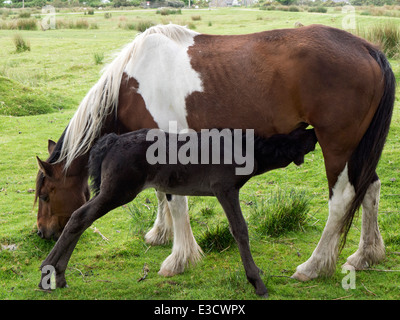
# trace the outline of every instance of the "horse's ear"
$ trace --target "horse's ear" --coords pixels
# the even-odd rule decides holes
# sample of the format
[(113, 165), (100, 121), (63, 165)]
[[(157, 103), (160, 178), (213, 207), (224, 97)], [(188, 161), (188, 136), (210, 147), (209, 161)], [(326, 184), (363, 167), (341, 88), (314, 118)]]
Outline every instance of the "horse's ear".
[(53, 173), (53, 169), (51, 164), (46, 162), (39, 159), (39, 157), (36, 157), (38, 162), (39, 168), (43, 173), (44, 175), (48, 177), (52, 177)]
[(49, 155), (51, 155), (56, 145), (56, 142), (53, 141), (49, 139), (48, 142), (48, 149)]

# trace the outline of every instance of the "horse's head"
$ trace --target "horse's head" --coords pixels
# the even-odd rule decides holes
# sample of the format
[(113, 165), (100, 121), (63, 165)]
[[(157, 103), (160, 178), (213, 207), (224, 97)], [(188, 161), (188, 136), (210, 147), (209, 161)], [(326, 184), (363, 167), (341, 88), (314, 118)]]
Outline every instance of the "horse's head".
[[(37, 156), (39, 167), (36, 183), (36, 192), (35, 199), (38, 203), (38, 214), (37, 218), (38, 236), (45, 239), (52, 239), (57, 240), (73, 212), (85, 203), (89, 199), (90, 195), (87, 179), (86, 165), (82, 165), (82, 161), (75, 161), (67, 171), (64, 171), (63, 163), (52, 163), (40, 160)], [(53, 141), (49, 140), (48, 150), (51, 155), (56, 144)]]

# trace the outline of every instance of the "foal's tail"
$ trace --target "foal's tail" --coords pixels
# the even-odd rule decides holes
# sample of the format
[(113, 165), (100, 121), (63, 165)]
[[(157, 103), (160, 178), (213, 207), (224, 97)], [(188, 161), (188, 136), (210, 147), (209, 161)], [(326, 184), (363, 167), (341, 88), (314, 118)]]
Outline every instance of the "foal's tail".
[(355, 197), (349, 207), (344, 219), (342, 227), (343, 235), (341, 246), (341, 250), (345, 244), (346, 236), (352, 223), (354, 215), (360, 207), (367, 191), (371, 183), (378, 179), (376, 173), (376, 169), (388, 134), (393, 111), (395, 95), (396, 80), (387, 58), (382, 52), (375, 48), (368, 48), (370, 55), (374, 58), (381, 68), (384, 79), (384, 92), (379, 104), (378, 108), (374, 116), (370, 125), (358, 146), (353, 153), (348, 163), (348, 171), (350, 183), (354, 186), (355, 192)]
[(91, 189), (96, 196), (100, 192), (102, 164), (104, 159), (111, 148), (115, 143), (119, 136), (111, 132), (111, 134), (106, 135), (99, 139), (99, 141), (95, 144), (91, 150), (89, 160), (89, 175), (91, 179)]

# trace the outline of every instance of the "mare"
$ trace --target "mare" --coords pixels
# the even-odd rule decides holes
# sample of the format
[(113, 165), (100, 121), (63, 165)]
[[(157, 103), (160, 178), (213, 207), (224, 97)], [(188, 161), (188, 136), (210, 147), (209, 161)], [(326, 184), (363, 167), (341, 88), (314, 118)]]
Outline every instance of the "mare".
[[(115, 208), (131, 201), (144, 189), (154, 188), (168, 194), (168, 201), (172, 201), (176, 195), (209, 196), (217, 197), (227, 216), (231, 231), (236, 241), (248, 280), (255, 288), (256, 294), (267, 297), (267, 290), (259, 274), (259, 269), (251, 256), (247, 226), (242, 214), (239, 201), (239, 190), (250, 178), (270, 170), (285, 167), (292, 162), (300, 166), (304, 161), (304, 155), (314, 150), (317, 140), (314, 130), (299, 128), (287, 135), (279, 134), (266, 139), (245, 135), (233, 135), (233, 131), (229, 130), (229, 140), (225, 134), (217, 154), (213, 153), (209, 135), (193, 132), (180, 134), (166, 133), (158, 129), (143, 129), (118, 136), (114, 133), (103, 136), (91, 149), (89, 161), (89, 174), (92, 179), (93, 198), (73, 213), (60, 238), (42, 266), (53, 266), (56, 273), (56, 286), (66, 286), (65, 272), (69, 259), (80, 236), (93, 222)], [(151, 154), (147, 151), (156, 143), (148, 140), (150, 130), (153, 136), (157, 130), (157, 136), (166, 135), (164, 148), (166, 161), (149, 161)], [(251, 150), (250, 154), (246, 152), (246, 160), (252, 163), (249, 174), (236, 174), (240, 164), (233, 156), (239, 144), (242, 148), (238, 154), (243, 154), (243, 150)], [(180, 149), (185, 143), (183, 150), (189, 152), (188, 161), (175, 161), (176, 156), (171, 154)], [(176, 270), (183, 270), (185, 265), (177, 265)], [(240, 141), (231, 142), (239, 136)], [(159, 157), (162, 149), (157, 148)], [(177, 148), (169, 147), (176, 144)]]
[[(119, 134), (144, 128), (157, 128), (176, 133), (185, 128), (196, 130), (215, 128), (254, 129), (256, 135), (266, 138), (276, 134), (287, 134), (306, 124), (313, 126), (323, 154), (329, 191), (329, 215), (320, 240), (310, 258), (298, 267), (293, 277), (300, 280), (307, 280), (334, 273), (338, 255), (356, 212), (362, 206), (362, 231), (358, 249), (346, 262), (359, 270), (382, 260), (386, 253), (377, 222), (380, 182), (376, 170), (389, 131), (395, 96), (395, 79), (389, 63), (383, 53), (370, 43), (345, 31), (321, 25), (314, 25), (293, 29), (274, 30), (250, 34), (225, 36), (201, 34), (183, 27), (171, 24), (155, 26), (140, 34), (117, 55), (82, 101), (57, 143), (49, 143), (50, 157), (45, 161), (38, 159), (40, 168), (37, 179), (35, 200), (39, 202), (37, 222), (39, 236), (47, 239), (58, 238), (74, 211), (86, 202), (89, 194), (87, 165), (91, 148), (102, 135), (113, 132)], [(200, 252), (189, 225), (187, 202), (184, 196), (176, 195), (173, 201), (167, 201), (165, 192), (157, 191), (159, 206), (154, 226), (145, 236), (148, 243), (155, 245), (168, 242), (173, 235), (174, 239), (172, 253), (166, 261), (180, 261), (173, 264), (164, 263), (159, 271), (164, 275), (172, 275), (181, 272), (175, 265), (184, 265)], [(170, 128), (170, 121), (176, 121), (177, 126)]]

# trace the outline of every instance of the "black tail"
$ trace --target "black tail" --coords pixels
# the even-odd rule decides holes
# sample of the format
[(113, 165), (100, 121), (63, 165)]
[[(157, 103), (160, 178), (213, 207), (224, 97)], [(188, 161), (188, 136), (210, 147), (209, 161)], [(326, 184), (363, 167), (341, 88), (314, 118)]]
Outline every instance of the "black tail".
[(90, 152), (89, 162), (88, 167), (89, 165), (89, 175), (91, 179), (91, 189), (96, 196), (100, 192), (101, 180), (102, 162), (112, 146), (113, 146), (118, 139), (118, 135), (112, 133), (107, 135), (106, 135), (99, 139), (97, 143), (93, 146)]
[(394, 106), (395, 94), (396, 80), (389, 63), (384, 54), (375, 48), (368, 48), (370, 54), (378, 63), (382, 71), (384, 79), (384, 92), (376, 112), (368, 129), (356, 149), (353, 153), (348, 164), (348, 171), (350, 183), (355, 187), (355, 197), (349, 207), (348, 211), (345, 216), (342, 227), (343, 235), (340, 249), (342, 249), (345, 243), (347, 234), (351, 226), (355, 214), (358, 210), (371, 183), (377, 180), (376, 169), (384, 147), (389, 130)]

